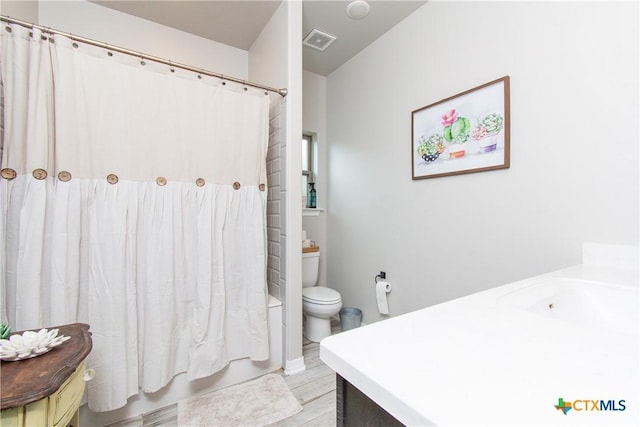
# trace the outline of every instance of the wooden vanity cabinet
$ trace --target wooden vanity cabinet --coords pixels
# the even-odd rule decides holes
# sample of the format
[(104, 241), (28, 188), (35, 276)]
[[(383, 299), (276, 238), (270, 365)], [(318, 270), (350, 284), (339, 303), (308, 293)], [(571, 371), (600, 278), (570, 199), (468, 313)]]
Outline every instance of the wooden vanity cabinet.
[(92, 347), (91, 333), (89, 331), (89, 325), (76, 323), (47, 329), (59, 329), (58, 335), (70, 336), (69, 340), (43, 355), (29, 359), (11, 362), (1, 361), (0, 366), (0, 426), (5, 427), (49, 426), (54, 427), (79, 426), (78, 410), (84, 392), (85, 382), (83, 378), (85, 370), (85, 360)]

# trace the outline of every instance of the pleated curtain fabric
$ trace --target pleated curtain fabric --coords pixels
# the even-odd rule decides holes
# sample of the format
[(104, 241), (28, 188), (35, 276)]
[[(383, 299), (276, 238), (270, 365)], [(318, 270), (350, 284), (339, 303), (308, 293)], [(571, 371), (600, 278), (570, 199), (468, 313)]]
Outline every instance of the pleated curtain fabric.
[(15, 330), (48, 327), (79, 321), (90, 324), (94, 345), (87, 364), (97, 372), (88, 386), (89, 409), (106, 412), (124, 406), (128, 398), (141, 392), (157, 392), (180, 372), (195, 380), (213, 374), (235, 359), (247, 357), (258, 361), (268, 359), (266, 268), (266, 168), (269, 98), (263, 91), (169, 67), (8, 23), (0, 31), (5, 123), (2, 167), (16, 171), (15, 179), (0, 179), (0, 263), (1, 311)]

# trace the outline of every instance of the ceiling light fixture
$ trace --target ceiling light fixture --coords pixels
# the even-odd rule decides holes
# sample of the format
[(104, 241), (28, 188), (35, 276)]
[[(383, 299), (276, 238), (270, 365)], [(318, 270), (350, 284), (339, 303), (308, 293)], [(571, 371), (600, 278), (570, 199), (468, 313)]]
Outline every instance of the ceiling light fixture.
[(370, 6), (366, 1), (360, 0), (356, 0), (348, 4), (346, 8), (346, 13), (350, 18), (355, 19), (361, 19), (367, 16), (370, 10)]
[(324, 51), (331, 44), (336, 40), (336, 37), (329, 34), (323, 32), (317, 29), (313, 29), (305, 38), (303, 41), (303, 45), (307, 46), (320, 51)]

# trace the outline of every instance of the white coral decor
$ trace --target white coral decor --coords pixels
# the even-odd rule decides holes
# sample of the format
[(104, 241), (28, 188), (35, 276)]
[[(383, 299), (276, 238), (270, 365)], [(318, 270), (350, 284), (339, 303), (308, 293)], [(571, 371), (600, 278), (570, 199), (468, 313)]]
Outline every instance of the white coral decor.
[(62, 335), (58, 337), (58, 329), (54, 329), (50, 331), (46, 329), (42, 329), (38, 332), (30, 331), (26, 331), (21, 335), (17, 334), (10, 336), (8, 340), (4, 339), (0, 340), (0, 360), (11, 361), (23, 360), (41, 355), (49, 351), (55, 347), (67, 341), (70, 337)]

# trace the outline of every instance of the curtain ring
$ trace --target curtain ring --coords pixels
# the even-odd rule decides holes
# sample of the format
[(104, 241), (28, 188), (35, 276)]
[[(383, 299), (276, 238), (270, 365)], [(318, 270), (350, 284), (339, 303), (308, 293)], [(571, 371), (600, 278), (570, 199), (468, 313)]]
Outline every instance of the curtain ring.
[(233, 189), (235, 190), (239, 190), (241, 186), (242, 185), (238, 182), (234, 182), (233, 185)]
[(174, 73), (175, 71), (175, 69), (172, 64), (172, 61), (169, 61), (170, 72)]
[(265, 191), (266, 187), (266, 185), (264, 184), (260, 184), (259, 186), (259, 190), (263, 192)]
[(205, 184), (205, 180), (202, 178), (197, 178), (195, 182), (198, 187), (203, 187)]
[(117, 183), (118, 183), (119, 179), (117, 175), (113, 174), (109, 174), (106, 178), (106, 179), (108, 183), (113, 185)]
[(60, 171), (58, 175), (58, 179), (63, 182), (67, 182), (71, 180), (72, 176), (69, 171)]
[(158, 177), (156, 180), (157, 185), (160, 186), (165, 186), (167, 183), (167, 179), (164, 177)]
[(10, 168), (3, 168), (0, 172), (0, 176), (5, 179), (7, 180), (11, 180), (15, 179), (17, 175), (15, 170)]
[(42, 180), (46, 178), (47, 177), (47, 173), (46, 170), (39, 168), (33, 170), (32, 175), (35, 179), (40, 180)]

